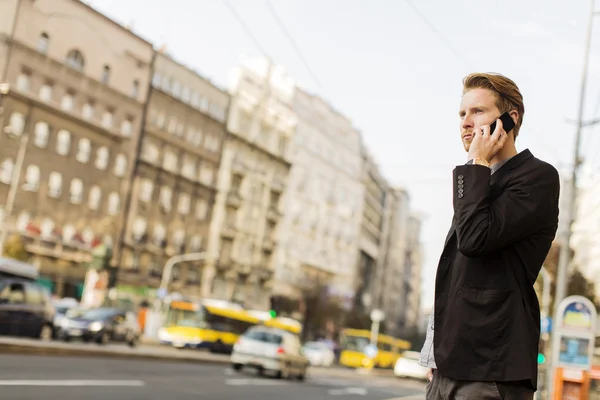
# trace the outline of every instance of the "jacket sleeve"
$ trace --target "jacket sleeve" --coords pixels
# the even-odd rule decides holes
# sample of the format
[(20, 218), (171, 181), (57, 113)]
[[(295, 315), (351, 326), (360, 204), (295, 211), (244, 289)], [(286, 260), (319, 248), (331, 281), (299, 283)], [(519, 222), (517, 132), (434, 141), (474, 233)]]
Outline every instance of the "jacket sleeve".
[(468, 257), (475, 257), (500, 250), (544, 228), (556, 226), (558, 222), (558, 198), (560, 186), (558, 172), (548, 164), (543, 164), (532, 173), (515, 176), (499, 196), (492, 201), (490, 195), (490, 168), (478, 165), (465, 165), (456, 167), (454, 171), (454, 212), (459, 251)]

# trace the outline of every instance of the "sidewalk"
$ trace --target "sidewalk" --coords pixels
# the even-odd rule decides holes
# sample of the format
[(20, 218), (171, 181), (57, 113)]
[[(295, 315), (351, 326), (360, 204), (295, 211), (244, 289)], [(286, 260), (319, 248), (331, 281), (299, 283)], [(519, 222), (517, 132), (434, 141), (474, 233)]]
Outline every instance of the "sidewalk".
[[(93, 343), (80, 343), (74, 342), (68, 343), (57, 341), (44, 342), (39, 340), (7, 337), (0, 337), (0, 353), (45, 355), (85, 357), (104, 357), (130, 359), (134, 358), (161, 361), (191, 362), (215, 364), (230, 365), (230, 359), (228, 355), (216, 354), (198, 350), (182, 349), (182, 350), (160, 345), (156, 342), (145, 340), (134, 349), (124, 344), (110, 344), (101, 346)], [(350, 377), (357, 379), (367, 375), (360, 375), (358, 370), (335, 367), (330, 368), (320, 367), (310, 367), (311, 374), (335, 377)], [(389, 370), (374, 370), (370, 376), (380, 378), (394, 378), (393, 372)]]

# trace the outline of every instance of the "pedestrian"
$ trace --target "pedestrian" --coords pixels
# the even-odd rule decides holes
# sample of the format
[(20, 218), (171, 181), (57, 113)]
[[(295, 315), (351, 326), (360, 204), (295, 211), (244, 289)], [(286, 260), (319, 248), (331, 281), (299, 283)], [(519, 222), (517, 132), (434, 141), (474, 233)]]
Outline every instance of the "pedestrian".
[[(522, 93), (513, 81), (499, 74), (475, 73), (463, 79), (463, 93), (459, 112), (461, 140), (468, 157), (467, 163), (456, 167), (453, 172), (453, 220), (438, 265), (435, 284), (434, 306), (420, 360), (421, 365), (431, 368), (426, 399), (532, 399), (537, 387), (537, 356), (540, 328), (540, 311), (534, 284), (557, 231), (558, 217), (559, 177), (555, 168), (533, 156), (529, 150), (517, 152), (515, 142), (523, 122), (524, 108)], [(498, 117), (506, 111), (516, 125), (506, 133)], [(492, 132), (490, 126), (495, 120), (497, 125)]]

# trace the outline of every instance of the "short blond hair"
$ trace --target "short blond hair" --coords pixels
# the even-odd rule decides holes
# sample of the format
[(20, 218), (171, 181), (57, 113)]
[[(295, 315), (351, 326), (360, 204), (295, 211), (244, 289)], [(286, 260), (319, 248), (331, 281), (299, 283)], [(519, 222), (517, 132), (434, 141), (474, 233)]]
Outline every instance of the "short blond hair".
[(515, 110), (519, 113), (518, 118), (514, 131), (514, 138), (516, 139), (523, 121), (524, 112), (525, 112), (522, 94), (514, 81), (500, 74), (494, 73), (471, 73), (463, 79), (463, 94), (470, 90), (480, 88), (487, 89), (493, 92), (496, 97), (496, 105), (501, 113)]

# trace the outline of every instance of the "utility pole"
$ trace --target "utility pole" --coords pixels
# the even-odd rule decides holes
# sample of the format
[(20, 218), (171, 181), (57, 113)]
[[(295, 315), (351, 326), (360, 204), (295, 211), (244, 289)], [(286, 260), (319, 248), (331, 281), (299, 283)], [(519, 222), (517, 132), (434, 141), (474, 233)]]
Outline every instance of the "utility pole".
[(570, 241), (573, 222), (575, 218), (577, 189), (577, 175), (580, 165), (580, 147), (581, 131), (584, 126), (583, 119), (588, 70), (593, 27), (593, 19), (596, 14), (595, 9), (595, 0), (590, 0), (588, 22), (584, 54), (584, 61), (581, 82), (574, 148), (573, 163), (573, 168), (571, 178), (568, 184), (566, 215), (566, 223), (561, 237), (556, 290), (554, 305), (554, 313), (556, 313), (559, 304), (566, 296), (566, 292), (568, 280), (568, 272), (570, 261)]

